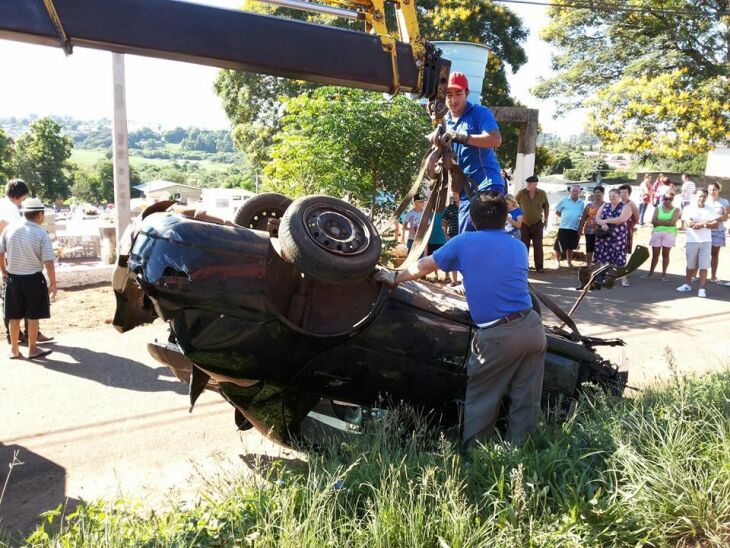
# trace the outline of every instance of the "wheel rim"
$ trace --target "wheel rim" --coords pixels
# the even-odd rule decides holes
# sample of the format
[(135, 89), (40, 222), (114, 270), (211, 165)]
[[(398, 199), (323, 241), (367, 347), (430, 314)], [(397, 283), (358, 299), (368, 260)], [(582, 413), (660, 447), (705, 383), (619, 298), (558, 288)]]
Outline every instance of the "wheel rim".
[(266, 230), (267, 228), (269, 219), (279, 219), (283, 214), (283, 210), (270, 208), (272, 209), (264, 209), (259, 211), (252, 215), (247, 227), (251, 229)]
[(351, 256), (363, 253), (370, 246), (370, 233), (365, 223), (355, 215), (347, 210), (324, 206), (315, 205), (306, 210), (304, 217), (304, 223), (308, 236), (320, 247), (334, 254), (346, 256)]

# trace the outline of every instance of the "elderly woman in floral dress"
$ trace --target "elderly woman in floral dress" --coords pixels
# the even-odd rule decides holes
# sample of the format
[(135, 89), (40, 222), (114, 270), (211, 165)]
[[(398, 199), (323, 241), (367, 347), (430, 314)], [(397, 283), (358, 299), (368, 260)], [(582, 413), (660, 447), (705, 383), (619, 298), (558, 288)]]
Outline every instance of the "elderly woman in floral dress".
[(596, 225), (602, 230), (608, 230), (608, 226), (613, 224), (614, 228), (608, 237), (597, 237), (595, 245), (594, 262), (599, 265), (608, 264), (619, 267), (626, 266), (626, 253), (628, 237), (628, 231), (627, 222), (632, 215), (632, 209), (621, 202), (620, 192), (616, 189), (612, 189), (609, 193), (609, 201), (603, 204), (596, 214)]

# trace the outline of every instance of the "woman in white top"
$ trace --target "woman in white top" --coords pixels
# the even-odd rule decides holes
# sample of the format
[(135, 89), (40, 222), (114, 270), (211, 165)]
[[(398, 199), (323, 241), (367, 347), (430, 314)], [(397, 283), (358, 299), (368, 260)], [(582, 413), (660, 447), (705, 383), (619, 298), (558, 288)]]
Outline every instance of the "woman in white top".
[(728, 218), (730, 203), (727, 199), (720, 197), (721, 185), (717, 182), (711, 182), (708, 186), (709, 196), (706, 205), (717, 217), (719, 221), (718, 227), (712, 230), (711, 236), (712, 240), (711, 255), (711, 282), (719, 284), (724, 283), (716, 277), (719, 263), (719, 258), (720, 248), (726, 246), (726, 233), (724, 223)]

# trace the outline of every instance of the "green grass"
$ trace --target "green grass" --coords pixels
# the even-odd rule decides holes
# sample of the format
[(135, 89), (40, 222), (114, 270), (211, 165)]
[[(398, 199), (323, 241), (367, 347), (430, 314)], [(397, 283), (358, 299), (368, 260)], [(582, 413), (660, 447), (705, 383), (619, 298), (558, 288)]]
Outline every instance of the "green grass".
[(405, 429), (396, 417), (345, 443), (332, 444), (326, 454), (309, 453), (306, 461), (293, 466), (282, 461), (260, 465), (257, 476), (228, 477), (192, 508), (168, 508), (146, 514), (130, 502), (101, 502), (81, 507), (61, 522), (56, 512), (24, 542), (31, 546), (294, 546), (298, 548), (326, 546), (381, 547), (420, 546), (438, 547), (603, 546), (727, 546), (730, 542), (730, 370), (698, 378), (679, 378), (645, 391), (637, 398), (610, 402), (602, 395), (580, 401), (575, 413), (560, 426), (548, 421), (527, 444), (519, 448), (493, 442), (461, 454), (448, 439), (424, 428)]
[[(135, 168), (140, 168), (146, 164), (151, 166), (166, 167), (172, 166), (176, 162), (180, 164), (186, 163), (197, 164), (201, 169), (212, 172), (223, 172), (230, 168), (231, 164), (216, 162), (207, 159), (201, 160), (191, 160), (152, 158), (145, 158), (140, 156), (136, 156), (133, 148), (129, 157), (130, 165)], [(88, 168), (92, 167), (98, 161), (106, 158), (106, 150), (90, 150), (73, 148), (71, 156), (71, 161), (83, 167)], [(181, 145), (177, 144), (167, 144), (165, 148), (174, 151), (179, 151)]]
[(91, 167), (98, 161), (106, 158), (106, 150), (92, 150), (73, 148), (71, 154), (71, 161), (83, 167)]

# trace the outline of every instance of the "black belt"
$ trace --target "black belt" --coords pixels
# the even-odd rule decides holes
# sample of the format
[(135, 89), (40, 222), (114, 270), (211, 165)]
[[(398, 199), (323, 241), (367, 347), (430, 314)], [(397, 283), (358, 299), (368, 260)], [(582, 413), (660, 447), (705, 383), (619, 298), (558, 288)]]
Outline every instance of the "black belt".
[(520, 311), (511, 313), (494, 321), (483, 324), (478, 324), (479, 329), (487, 329), (510, 323), (523, 318), (533, 310), (531, 308)]

